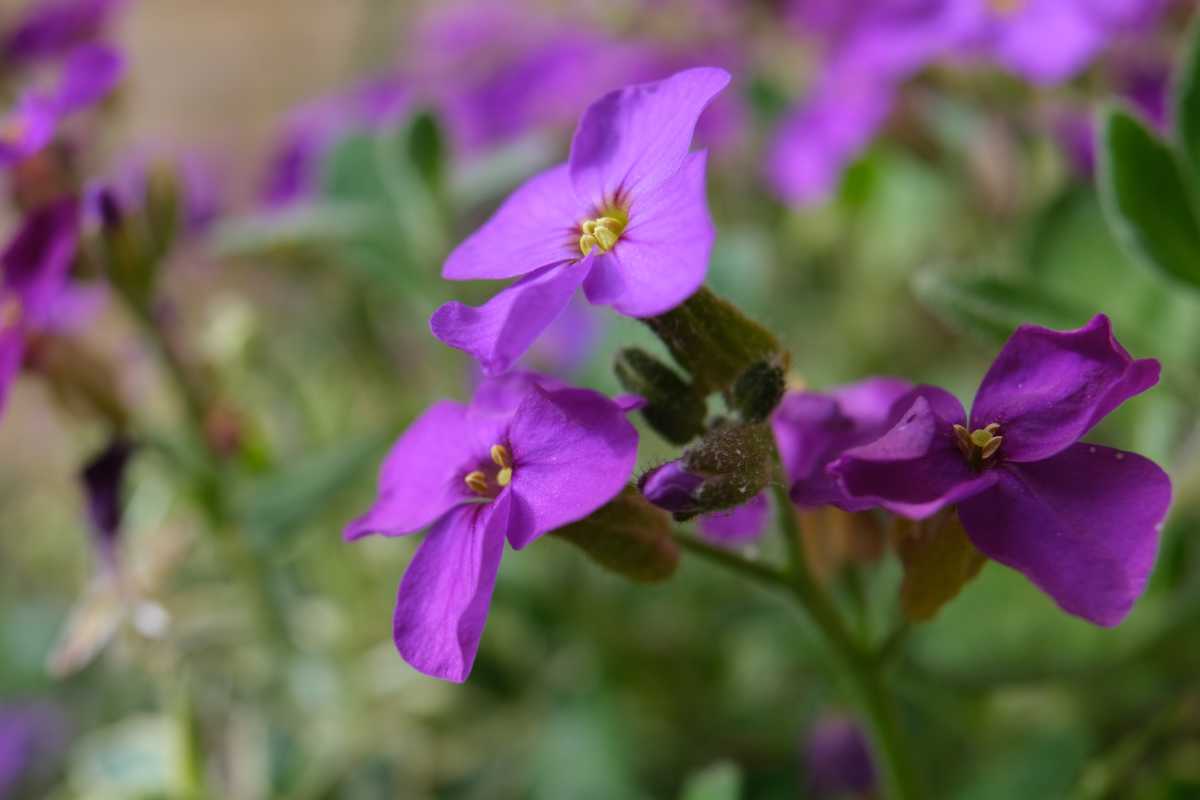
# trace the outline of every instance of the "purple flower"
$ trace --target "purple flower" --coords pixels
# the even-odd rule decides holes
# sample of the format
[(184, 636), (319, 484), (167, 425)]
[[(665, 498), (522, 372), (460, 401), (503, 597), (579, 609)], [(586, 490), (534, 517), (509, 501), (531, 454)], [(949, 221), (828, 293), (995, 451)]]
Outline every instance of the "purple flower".
[(858, 511), (873, 507), (874, 503), (849, 496), (826, 470), (827, 466), (849, 449), (876, 439), (890, 429), (898, 414), (906, 410), (913, 400), (903, 403), (913, 387), (906, 381), (896, 378), (878, 377), (820, 392), (788, 392), (772, 417), (772, 425), (785, 471), (791, 482), (790, 491), (793, 502), (801, 508), (814, 508), (830, 505), (849, 511)]
[(143, 211), (153, 176), (160, 172), (168, 175), (177, 182), (183, 230), (188, 235), (199, 236), (209, 229), (221, 214), (223, 202), (221, 176), (211, 161), (199, 153), (190, 151), (175, 155), (164, 147), (139, 148), (127, 156), (116, 170), (112, 181), (91, 186), (86, 202), (88, 213), (98, 215), (102, 194), (108, 191), (122, 212), (129, 214)]
[(1146, 586), (1171, 494), (1170, 479), (1157, 465), (1140, 455), (1077, 441), (1114, 408), (1157, 383), (1160, 367), (1155, 359), (1134, 360), (1114, 338), (1108, 318), (1100, 314), (1081, 329), (1063, 332), (1032, 326), (1018, 327), (983, 379), (968, 419), (957, 399), (940, 389), (923, 389), (892, 429), (875, 442), (850, 450), (830, 467), (849, 494), (911, 518), (924, 518), (955, 504), (964, 529), (982, 553), (1023, 573), (1068, 612), (1104, 626), (1117, 625)]
[(55, 102), (38, 94), (27, 92), (22, 95), (13, 108), (0, 119), (0, 167), (6, 167), (23, 161), (41, 150), (53, 139), (59, 117)]
[(868, 741), (862, 730), (854, 720), (840, 716), (827, 716), (817, 722), (813, 727), (804, 746), (803, 757), (808, 786), (813, 794), (820, 797), (851, 795), (864, 796), (876, 791), (877, 777)]
[(715, 233), (707, 211), (704, 188), (705, 152), (688, 153), (693, 131), (704, 106), (729, 82), (729, 74), (716, 68), (687, 70), (657, 83), (636, 85), (607, 95), (587, 109), (573, 138), (569, 162), (537, 175), (512, 194), (487, 223), (449, 254), (442, 276), (454, 280), (521, 278), (478, 309), (454, 302), (441, 306), (430, 321), (435, 337), (476, 357), (487, 374), (500, 374), (511, 367), (567, 305), (580, 286), (592, 304), (610, 305), (625, 316), (653, 316), (676, 306), (702, 285)]
[(2, 48), (5, 60), (23, 63), (59, 57), (81, 45), (92, 42), (100, 38), (109, 22), (124, 3), (124, 0), (44, 0), (30, 3), (28, 11), (12, 30), (5, 35)]
[(29, 773), (39, 761), (55, 754), (63, 749), (67, 735), (67, 724), (61, 712), (53, 706), (46, 703), (25, 703), (17, 705), (0, 706), (0, 798), (8, 798), (23, 786)]
[(704, 477), (688, 471), (679, 459), (665, 463), (645, 473), (639, 481), (639, 489), (649, 502), (674, 514), (687, 515), (695, 514), (705, 510), (698, 497), (698, 493), (704, 482)]
[(29, 214), (13, 240), (0, 256), (3, 273), (0, 283), (0, 412), (2, 412), (10, 385), (22, 366), (29, 336), (56, 325), (57, 306), (63, 297), (76, 251), (79, 233), (78, 203), (73, 199), (66, 199)]
[(537, 371), (558, 376), (567, 376), (584, 365), (591, 356), (594, 348), (603, 334), (604, 320), (597, 311), (589, 306), (580, 297), (574, 297), (561, 315), (551, 323), (522, 359), (522, 363)]
[(590, 514), (618, 494), (628, 481), (636, 460), (637, 434), (621, 407), (602, 395), (588, 390), (543, 388), (537, 380), (520, 376), (482, 386), (470, 405), (441, 400), (415, 421), (396, 443), (381, 468), (378, 499), (373, 508), (346, 528), (345, 537), (352, 540), (373, 532), (399, 537), (433, 525), (416, 553), (400, 586), (394, 618), (394, 639), (401, 656), (417, 670), (432, 676), (461, 683), (469, 674), (478, 648), (505, 541), (518, 551), (546, 533)]
[(982, 27), (977, 41), (971, 43), (972, 53), (982, 45), (1000, 65), (1034, 82), (1045, 84), (1056, 84), (1071, 78), (1081, 70), (1117, 36), (1141, 30), (1154, 21), (1167, 4), (1163, 0), (994, 0), (990, 5), (991, 14)]
[(706, 514), (699, 519), (698, 530), (702, 536), (717, 545), (728, 547), (737, 547), (756, 540), (763, 534), (770, 511), (768, 499), (765, 493), (761, 493), (746, 503), (731, 510)]
[(407, 82), (395, 76), (386, 75), (371, 79), (353, 87), (348, 91), (308, 103), (292, 113), (270, 163), (263, 193), (264, 202), (271, 208), (281, 208), (299, 201), (310, 199), (318, 184), (322, 159), (340, 138), (357, 131), (380, 131), (395, 125), (410, 111), (412, 95)]
[(94, 541), (105, 569), (115, 569), (117, 562), (116, 550), (122, 519), (122, 496), (126, 471), (134, 446), (127, 440), (118, 436), (84, 466), (79, 476), (86, 494), (88, 515)]

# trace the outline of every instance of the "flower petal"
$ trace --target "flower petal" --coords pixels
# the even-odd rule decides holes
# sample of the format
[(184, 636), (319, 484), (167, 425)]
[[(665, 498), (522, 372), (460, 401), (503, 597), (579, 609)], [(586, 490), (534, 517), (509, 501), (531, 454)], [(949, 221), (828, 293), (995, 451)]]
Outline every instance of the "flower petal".
[(116, 86), (124, 75), (126, 61), (120, 53), (110, 48), (101, 46), (85, 46), (74, 51), (67, 60), (61, 82), (55, 94), (55, 103), (60, 114), (65, 115), (84, 109), (104, 99)]
[(928, 397), (920, 394), (893, 428), (877, 441), (848, 451), (829, 467), (851, 498), (864, 500), (909, 518), (925, 518), (990, 486), (996, 479), (995, 470), (974, 474), (956, 444), (952, 426), (961, 419), (948, 418), (935, 411)]
[(467, 406), (451, 401), (438, 401), (410, 425), (393, 446), (380, 469), (378, 497), (372, 509), (345, 527), (344, 538), (353, 540), (371, 533), (395, 536), (419, 531), (458, 505), (473, 498), (463, 480), (479, 450), (467, 414)]
[(473, 307), (456, 302), (447, 303), (438, 309), (430, 320), (432, 334), (447, 345), (465, 351), (476, 358), (485, 374), (491, 376), (499, 375), (512, 367), (539, 336), (567, 306), (573, 294), (583, 282), (594, 262), (590, 256), (579, 263), (546, 267), (528, 275), (500, 292), (483, 306)]
[(757, 540), (764, 532), (770, 509), (765, 493), (761, 493), (746, 503), (731, 510), (704, 515), (699, 519), (698, 530), (702, 536), (715, 544), (726, 546), (737, 546)]
[(707, 208), (705, 188), (706, 153), (689, 154), (678, 172), (650, 191), (631, 197), (629, 224), (611, 253), (598, 258), (583, 287), (592, 304), (612, 306), (626, 316), (645, 317), (663, 313), (680, 304), (703, 284), (715, 235), (715, 231)]
[(457, 508), (436, 524), (416, 552), (400, 584), (393, 622), (393, 635), (396, 648), (407, 663), (426, 675), (460, 683), (470, 674), (486, 620), (498, 570), (503, 555), (505, 531), (510, 519), (511, 493), (504, 492), (491, 504)]
[(513, 461), (512, 492), (515, 496), (509, 541), (514, 549), (521, 549), (541, 535), (587, 516), (613, 498), (626, 486), (636, 463), (638, 435), (622, 408), (602, 394), (588, 390), (571, 389), (549, 392), (535, 386), (515, 413), (510, 429), (509, 445)]
[(1125, 400), (1148, 389), (1158, 381), (1160, 366), (1154, 359), (1134, 360), (1113, 336), (1109, 318), (1098, 314), (1083, 328), (1062, 332), (1031, 325), (1020, 326), (1007, 342), (980, 385), (971, 414), (972, 430), (997, 422), (1004, 440), (1002, 454), (1005, 460), (1023, 462), (1043, 460), (1075, 443), (1091, 428)]
[(1171, 498), (1170, 479), (1155, 463), (1139, 455), (1079, 442), (1047, 460), (998, 468), (999, 481), (989, 489), (959, 505), (960, 519), (976, 546), (989, 557), (1022, 572), (1068, 612), (1103, 626), (1115, 626), (1125, 617), (1145, 586), (1155, 560), (1160, 528)]
[(450, 280), (503, 279), (527, 274), (543, 267), (581, 259), (578, 226), (588, 215), (577, 199), (569, 178), (567, 165), (563, 164), (534, 176), (510, 195), (488, 221), (451, 252), (443, 267), (443, 277)]
[(595, 209), (600, 209), (617, 196), (633, 196), (653, 189), (675, 174), (687, 155), (698, 119), (707, 105), (730, 82), (730, 75), (721, 68), (687, 69), (661, 81), (635, 85), (610, 93), (591, 105), (583, 115), (572, 142), (569, 160), (570, 178), (578, 198)]

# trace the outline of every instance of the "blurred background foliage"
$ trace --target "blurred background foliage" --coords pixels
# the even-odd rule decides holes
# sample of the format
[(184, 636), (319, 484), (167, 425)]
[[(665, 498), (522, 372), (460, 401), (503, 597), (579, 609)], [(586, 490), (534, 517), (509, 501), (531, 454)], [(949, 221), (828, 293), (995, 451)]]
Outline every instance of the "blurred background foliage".
[[(816, 718), (840, 707), (839, 680), (806, 621), (782, 601), (689, 558), (672, 581), (646, 589), (599, 570), (551, 539), (504, 563), (474, 675), (461, 688), (421, 677), (398, 659), (388, 635), (396, 586), (416, 543), (406, 538), (343, 544), (340, 528), (372, 500), (376, 465), (389, 443), (434, 397), (464, 397), (473, 378), (470, 362), (428, 336), (426, 318), (445, 299), (481, 300), (492, 287), (448, 284), (437, 276), (443, 255), (528, 174), (563, 157), (570, 127), (544, 127), (463, 158), (433, 107), (376, 130), (346, 131), (321, 157), (317, 193), (303, 205), (264, 211), (258, 200), (272, 139), (288, 108), (401, 60), (427, 4), (403, 2), (172, 2), (132, 4), (116, 31), (133, 64), (96, 158), (107, 164), (133, 142), (162, 139), (208, 149), (223, 168), (227, 207), (218, 226), (174, 251), (162, 288), (235, 436), (219, 480), (226, 497), (217, 537), (186, 465), (195, 457), (163, 370), (127, 315), (110, 307), (88, 337), (121, 366), (113, 381), (138, 409), (145, 446), (130, 474), (121, 550), (138, 590), (124, 598), (96, 579), (76, 472), (104, 438), (100, 424), (63, 411), (42, 381), (19, 381), (0, 429), (0, 703), (48, 705), (61, 716), (65, 740), (45, 753), (23, 787), (28, 797), (561, 798), (788, 798), (806, 795), (799, 745)], [(1114, 93), (1104, 62), (1071, 84), (1040, 90), (987, 70), (928, 69), (906, 85), (899, 110), (825, 202), (792, 209), (772, 197), (759, 174), (764, 141), (806, 76), (805, 44), (772, 23), (773, 3), (745, 3), (735, 11), (746, 62), (732, 90), (747, 110), (741, 140), (716, 154), (708, 184), (718, 235), (708, 283), (778, 332), (791, 349), (796, 380), (817, 388), (884, 373), (943, 384), (968, 399), (999, 345), (1020, 321), (1072, 328), (1103, 311), (1132, 353), (1163, 360), (1163, 385), (1116, 412), (1091, 439), (1147, 454), (1171, 472), (1177, 493), (1151, 589), (1119, 630), (1102, 630), (1065, 615), (1016, 573), (992, 565), (932, 622), (910, 631), (894, 670), (906, 725), (934, 798), (1200, 797), (1200, 552), (1200, 288), (1157, 272), (1114, 237), (1095, 183), (1043, 122), (1047, 105), (1062, 99), (1091, 109)], [(629, 3), (569, 8), (582, 27), (671, 44), (712, 35), (690, 3)], [(899, 567), (893, 558), (851, 567), (832, 583), (838, 600), (877, 638), (895, 626)], [(588, 358), (571, 369), (571, 380), (615, 393), (611, 359), (619, 345), (661, 348), (637, 322), (603, 314)], [(1147, 37), (1164, 61), (1183, 50), (1186, 3)], [(231, 536), (248, 545), (259, 583), (230, 572), (221, 542)], [(641, 467), (657, 464), (672, 451), (645, 431)], [(264, 603), (281, 615), (273, 635), (260, 625)]]

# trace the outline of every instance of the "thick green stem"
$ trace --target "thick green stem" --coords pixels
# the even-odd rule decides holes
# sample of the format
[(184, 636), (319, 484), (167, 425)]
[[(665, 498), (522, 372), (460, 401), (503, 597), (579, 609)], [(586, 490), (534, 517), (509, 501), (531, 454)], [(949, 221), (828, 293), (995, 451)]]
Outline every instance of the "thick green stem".
[(861, 711), (869, 727), (876, 758), (880, 765), (888, 798), (895, 800), (912, 800), (921, 797), (917, 775), (899, 724), (896, 706), (885, 685), (880, 661), (862, 648), (850, 635), (828, 595), (814, 579), (805, 556), (798, 523), (784, 483), (777, 483), (774, 487), (783, 533), (789, 548), (791, 564), (790, 586), (794, 595), (820, 630), (841, 666)]

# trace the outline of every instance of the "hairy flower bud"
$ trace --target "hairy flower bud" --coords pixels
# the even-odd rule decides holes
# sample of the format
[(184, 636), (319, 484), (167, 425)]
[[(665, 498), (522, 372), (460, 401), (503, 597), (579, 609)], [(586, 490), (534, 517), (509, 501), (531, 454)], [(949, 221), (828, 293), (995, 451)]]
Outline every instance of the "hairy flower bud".
[(728, 389), (753, 365), (760, 362), (774, 363), (786, 372), (788, 356), (774, 336), (765, 328), (749, 318), (732, 304), (718, 297), (706, 288), (702, 288), (673, 310), (643, 320), (664, 343), (678, 363), (688, 370), (698, 393), (705, 395), (711, 392)]
[(786, 370), (778, 364), (773, 361), (763, 361), (754, 363), (737, 379), (732, 391), (732, 405), (739, 412), (743, 419), (749, 422), (760, 422), (768, 418), (782, 399), (787, 388)]
[(639, 483), (639, 488), (652, 503), (672, 512), (677, 520), (683, 521), (699, 514), (735, 508), (751, 500), (764, 489), (770, 478), (774, 444), (770, 428), (765, 423), (724, 425), (707, 433), (701, 441), (686, 450), (679, 460), (670, 462), (645, 474)]
[(607, 504), (584, 519), (554, 531), (552, 535), (577, 546), (599, 565), (638, 582), (656, 582), (666, 580), (674, 573), (679, 561), (678, 547), (671, 535), (669, 517), (646, 500), (634, 487), (630, 486)]
[(614, 366), (618, 380), (625, 389), (646, 399), (647, 403), (641, 414), (652, 428), (670, 442), (683, 445), (703, 432), (707, 409), (704, 397), (700, 394), (671, 368), (640, 348), (625, 348), (618, 352)]

